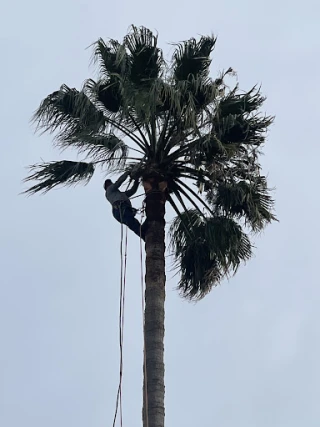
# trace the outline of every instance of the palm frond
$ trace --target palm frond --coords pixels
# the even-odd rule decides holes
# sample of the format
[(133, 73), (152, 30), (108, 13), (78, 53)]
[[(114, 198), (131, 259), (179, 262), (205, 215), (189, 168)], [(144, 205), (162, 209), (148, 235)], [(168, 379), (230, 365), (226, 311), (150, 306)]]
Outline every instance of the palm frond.
[(222, 144), (247, 144), (258, 146), (264, 143), (266, 137), (266, 133), (269, 127), (273, 123), (274, 117), (262, 117), (257, 114), (247, 117), (241, 113), (237, 115), (230, 115), (220, 118), (216, 117), (214, 124), (214, 131), (217, 137)]
[[(118, 113), (120, 109), (123, 104), (123, 97), (121, 93), (120, 80), (115, 77), (111, 77), (107, 80), (101, 80), (96, 83), (91, 80), (91, 94), (95, 94), (96, 98), (104, 107), (108, 112), (113, 113)], [(89, 80), (86, 83), (86, 88), (89, 89)]]
[(130, 81), (134, 84), (139, 86), (140, 85), (150, 84), (152, 80), (160, 77), (163, 60), (161, 49), (157, 47), (157, 37), (148, 29), (144, 27), (138, 28), (132, 25), (131, 32), (124, 38), (124, 44), (127, 48), (129, 52), (130, 70)]
[(225, 215), (239, 218), (245, 218), (247, 224), (251, 227), (253, 231), (260, 231), (269, 223), (276, 220), (276, 218), (272, 212), (274, 205), (274, 201), (270, 195), (270, 191), (267, 186), (266, 178), (260, 175), (251, 182), (242, 180), (238, 182), (221, 182), (217, 187), (214, 202), (216, 208), (220, 209)]
[(178, 45), (173, 57), (173, 72), (174, 78), (178, 81), (193, 80), (198, 77), (204, 78), (208, 77), (210, 64), (211, 64), (210, 55), (216, 43), (216, 38), (212, 36), (210, 37), (202, 36), (199, 41), (193, 38)]
[(189, 144), (184, 147), (184, 155), (186, 159), (186, 163), (190, 163), (196, 168), (204, 164), (210, 164), (222, 156), (226, 157), (228, 154), (228, 145), (223, 145), (220, 141), (214, 134), (211, 133), (204, 135), (199, 138), (195, 139)]
[(100, 80), (97, 82), (91, 79), (86, 80), (84, 87), (84, 91), (96, 106), (103, 111), (106, 122), (108, 125), (108, 130), (111, 132), (119, 131), (122, 136), (126, 136), (132, 140), (145, 154), (149, 152), (149, 144), (143, 132), (143, 128), (145, 121), (141, 122), (136, 120), (136, 106), (131, 105), (134, 98), (132, 92), (125, 90), (129, 87), (124, 88), (121, 80), (114, 78), (108, 80)]
[(195, 78), (190, 76), (189, 80), (180, 81), (176, 83), (174, 87), (179, 95), (179, 109), (182, 113), (185, 125), (190, 128), (197, 129), (202, 122), (206, 115), (206, 107), (215, 100), (216, 94), (216, 85), (212, 82), (210, 78), (201, 78), (199, 77)]
[(87, 184), (93, 175), (95, 169), (93, 163), (77, 162), (69, 161), (63, 160), (65, 161), (60, 161), (38, 164), (30, 166), (31, 175), (24, 179), (24, 182), (39, 181), (39, 183), (26, 190), (24, 193), (31, 195), (37, 193), (45, 193), (59, 185), (68, 186), (75, 185), (81, 182)]
[(111, 162), (116, 162), (118, 166), (124, 166), (129, 150), (128, 146), (120, 139), (112, 133), (108, 134), (102, 133), (99, 134), (83, 132), (72, 136), (60, 143), (59, 145), (66, 148), (69, 147), (73, 147), (77, 148), (79, 153), (85, 153), (90, 157), (96, 161), (108, 163)]
[(238, 86), (237, 86), (226, 95), (220, 99), (217, 108), (217, 114), (218, 118), (225, 117), (231, 115), (235, 115), (248, 114), (258, 110), (262, 103), (267, 99), (260, 94), (260, 88), (253, 87), (249, 92), (238, 94)]
[[(206, 117), (204, 123), (199, 127), (204, 129), (208, 128), (209, 132), (205, 133), (201, 132), (201, 136), (196, 139), (182, 143), (181, 139), (177, 140), (177, 144), (166, 144), (170, 149), (175, 148), (179, 148), (174, 152), (169, 154), (166, 161), (177, 159), (183, 155), (196, 167), (202, 164), (210, 165), (213, 162), (218, 159), (226, 161), (232, 157), (239, 156), (241, 152), (245, 151), (244, 145), (249, 145), (260, 146), (265, 140), (267, 130), (273, 121), (273, 117), (263, 117), (258, 113), (258, 109), (265, 99), (261, 96), (259, 91), (254, 88), (250, 91), (244, 94), (238, 94), (236, 87), (230, 94), (214, 103), (215, 107), (210, 111), (205, 109)], [(191, 113), (190, 118), (198, 123), (200, 119), (195, 115)], [(211, 95), (214, 99), (214, 88)]]
[(94, 47), (92, 59), (94, 63), (99, 65), (100, 73), (106, 78), (110, 78), (110, 76), (115, 75), (124, 76), (128, 71), (129, 65), (129, 61), (125, 46), (120, 44), (117, 40), (110, 39), (107, 44), (101, 37), (93, 45)]
[(166, 82), (160, 79), (158, 82), (158, 97), (157, 101), (156, 106), (157, 115), (161, 116), (164, 113), (168, 111), (175, 110), (176, 104), (175, 106), (174, 100), (178, 97), (173, 97), (174, 93), (172, 86)]
[[(187, 213), (183, 213), (180, 217), (175, 218), (170, 229), (171, 243), (174, 254), (176, 265), (181, 271), (181, 278), (178, 287), (181, 293), (185, 298), (197, 300), (203, 298), (212, 288), (220, 283), (223, 278), (235, 273), (241, 263), (247, 261), (252, 255), (252, 246), (248, 237), (242, 230), (240, 226), (233, 220), (229, 218), (218, 216), (205, 218), (196, 210), (191, 210)], [(186, 222), (188, 226), (189, 233), (186, 233)]]
[(60, 137), (64, 139), (66, 135), (72, 135), (83, 130), (98, 132), (102, 131), (106, 127), (106, 122), (102, 112), (97, 109), (84, 92), (80, 92), (76, 89), (72, 89), (65, 85), (62, 85), (59, 91), (54, 92), (43, 100), (40, 106), (35, 113), (32, 120), (38, 124), (37, 128), (41, 129), (45, 132), (50, 131), (51, 133), (58, 130), (57, 141)]
[(176, 197), (183, 208), (184, 213), (185, 212), (189, 212), (189, 210), (186, 205), (185, 202), (184, 198), (189, 201), (194, 208), (196, 209), (199, 214), (204, 216), (204, 215), (201, 210), (197, 204), (188, 193), (188, 192), (179, 186), (176, 182), (173, 182), (170, 187), (170, 189), (172, 192)]
[(194, 100), (195, 110), (197, 114), (202, 113), (204, 108), (209, 104), (215, 100), (216, 96), (217, 88), (216, 84), (209, 79), (196, 79), (191, 84), (191, 91), (193, 95)]
[[(188, 229), (189, 224), (185, 222), (185, 216), (183, 216), (174, 200), (173, 199), (170, 193), (167, 196), (167, 200), (171, 205), (178, 217), (180, 218), (181, 222), (185, 228), (186, 233), (189, 233), (189, 227)], [(183, 199), (178, 191), (173, 191), (173, 192), (182, 205), (183, 208), (185, 212), (188, 212), (188, 210), (185, 205)]]

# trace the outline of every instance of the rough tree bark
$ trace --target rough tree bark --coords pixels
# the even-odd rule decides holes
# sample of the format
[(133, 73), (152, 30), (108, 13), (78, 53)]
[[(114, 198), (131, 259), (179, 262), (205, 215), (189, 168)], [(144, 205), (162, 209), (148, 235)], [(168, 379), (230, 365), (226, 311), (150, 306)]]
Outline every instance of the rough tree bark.
[[(145, 242), (146, 252), (146, 270), (145, 281), (146, 285), (145, 298), (145, 341), (146, 363), (144, 374), (146, 381), (144, 379), (143, 396), (143, 427), (164, 427), (165, 410), (164, 405), (165, 386), (164, 381), (164, 326), (165, 312), (164, 308), (165, 300), (165, 202), (164, 182), (160, 183), (155, 180), (148, 180), (144, 185), (146, 193), (146, 216), (148, 225)], [(145, 382), (148, 386), (145, 390)]]

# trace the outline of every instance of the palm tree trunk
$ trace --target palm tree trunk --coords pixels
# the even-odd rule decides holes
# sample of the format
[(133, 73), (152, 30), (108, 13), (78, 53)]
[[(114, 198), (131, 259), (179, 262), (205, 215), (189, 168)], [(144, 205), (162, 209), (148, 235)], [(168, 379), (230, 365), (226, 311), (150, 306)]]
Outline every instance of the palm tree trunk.
[(164, 321), (165, 313), (164, 309), (165, 295), (165, 193), (159, 190), (159, 186), (153, 183), (151, 192), (147, 193), (146, 198), (146, 214), (148, 226), (146, 236), (146, 271), (145, 280), (146, 284), (145, 299), (145, 364), (144, 375), (145, 379), (144, 383), (143, 414), (143, 427), (164, 427), (164, 419), (165, 415), (164, 400), (165, 391), (164, 378)]

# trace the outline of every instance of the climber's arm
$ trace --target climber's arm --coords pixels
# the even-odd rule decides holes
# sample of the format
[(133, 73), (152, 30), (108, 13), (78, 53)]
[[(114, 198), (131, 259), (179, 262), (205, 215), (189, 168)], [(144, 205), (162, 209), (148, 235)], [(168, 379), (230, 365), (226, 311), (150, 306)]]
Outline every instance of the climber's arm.
[(113, 184), (112, 185), (112, 190), (116, 190), (119, 189), (119, 188), (125, 181), (129, 175), (129, 172), (125, 172), (124, 174), (119, 177), (117, 181)]
[(129, 190), (125, 191), (125, 193), (129, 198), (133, 196), (136, 192), (139, 186), (139, 180), (135, 180), (133, 185), (132, 186)]

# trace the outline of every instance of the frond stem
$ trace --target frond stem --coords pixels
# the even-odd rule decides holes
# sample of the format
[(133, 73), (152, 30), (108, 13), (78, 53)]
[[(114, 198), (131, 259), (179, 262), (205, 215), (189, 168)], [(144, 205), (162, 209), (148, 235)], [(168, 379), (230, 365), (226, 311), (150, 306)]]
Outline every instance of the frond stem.
[(176, 179), (176, 183), (177, 182), (182, 186), (188, 190), (198, 201), (202, 203), (205, 208), (213, 215), (214, 215), (214, 213), (208, 205), (202, 198), (198, 196), (196, 192), (193, 191), (189, 186), (179, 179)]

